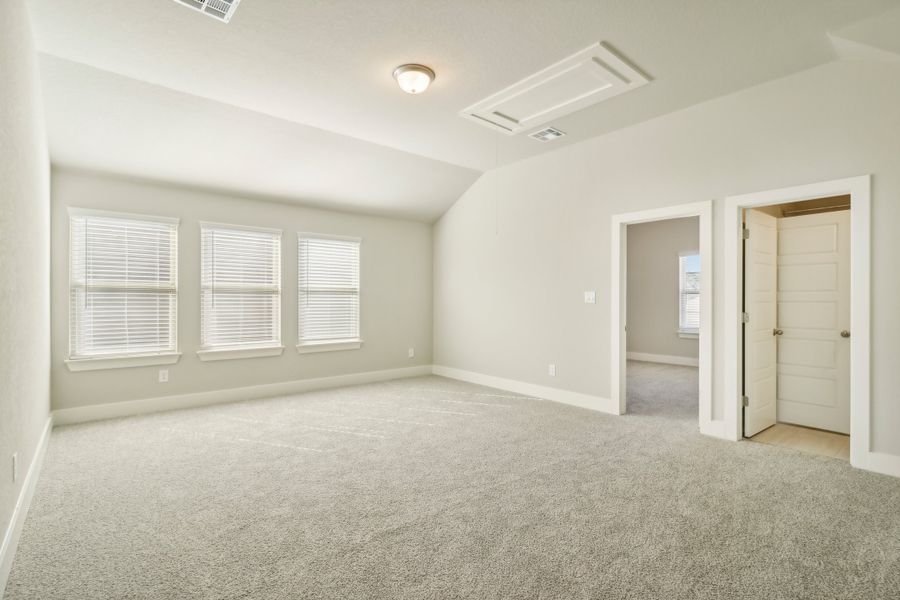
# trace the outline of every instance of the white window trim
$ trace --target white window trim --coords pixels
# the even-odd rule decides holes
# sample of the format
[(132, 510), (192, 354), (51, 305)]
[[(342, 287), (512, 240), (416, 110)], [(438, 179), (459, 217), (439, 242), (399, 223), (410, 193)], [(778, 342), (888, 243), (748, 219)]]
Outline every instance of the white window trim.
[(682, 293), (681, 286), (681, 259), (686, 256), (700, 255), (700, 250), (692, 250), (688, 251), (681, 251), (678, 255), (678, 268), (679, 270), (677, 286), (678, 322), (677, 334), (680, 339), (699, 339), (699, 328), (685, 328), (681, 327), (681, 297)]
[[(175, 348), (173, 352), (132, 355), (106, 355), (72, 358), (71, 353), (71, 343), (67, 342), (67, 357), (64, 361), (70, 371), (75, 372), (176, 364), (181, 357), (178, 332), (179, 281), (180, 235), (180, 218), (146, 214), (83, 208), (68, 206), (67, 211), (70, 221), (73, 216), (93, 216), (151, 221), (171, 224), (175, 226), (176, 249), (175, 264), (176, 271), (175, 284), (175, 311), (173, 333), (175, 341)], [(72, 287), (71, 256), (68, 256), (67, 292), (70, 296)], [(71, 309), (67, 306), (67, 330), (70, 326)], [(67, 225), (67, 247), (71, 250), (71, 239), (68, 239), (70, 229)]]
[(65, 363), (68, 369), (73, 372), (139, 367), (143, 366), (166, 365), (176, 364), (181, 356), (181, 352), (123, 356), (106, 356), (72, 359), (66, 359)]
[[(277, 325), (278, 339), (274, 345), (251, 347), (201, 347), (196, 353), (200, 360), (206, 362), (213, 361), (265, 357), (278, 356), (282, 354), (285, 347), (282, 343), (282, 321), (284, 282), (283, 256), (284, 233), (283, 229), (244, 225), (207, 221), (199, 221), (200, 241), (202, 247), (202, 232), (204, 228), (222, 228), (275, 234), (279, 236), (279, 249), (280, 259), (278, 267), (279, 294), (279, 308), (277, 316)], [(201, 303), (203, 288), (201, 273), (200, 289)], [(200, 267), (202, 271), (202, 248), (200, 254)]]
[(241, 359), (263, 357), (280, 356), (283, 352), (285, 346), (280, 345), (276, 346), (267, 346), (252, 348), (227, 348), (201, 349), (196, 352), (201, 361), (205, 362), (212, 361)]
[(364, 344), (362, 339), (354, 340), (328, 340), (324, 341), (303, 343), (296, 346), (297, 351), (301, 354), (323, 352), (352, 350), (359, 349)]
[[(296, 346), (298, 353), (302, 354), (335, 351), (339, 351), (360, 349), (364, 341), (361, 337), (357, 339), (320, 340), (309, 342), (299, 342)], [(358, 333), (362, 334), (362, 247), (363, 237), (328, 234), (323, 234), (311, 232), (297, 232), (297, 243), (304, 239), (322, 239), (354, 242), (360, 245), (360, 253), (358, 267), (358, 281), (357, 297), (359, 306), (358, 323)], [(297, 332), (298, 340), (300, 327), (299, 314), (299, 279), (297, 283), (298, 300), (297, 315)]]

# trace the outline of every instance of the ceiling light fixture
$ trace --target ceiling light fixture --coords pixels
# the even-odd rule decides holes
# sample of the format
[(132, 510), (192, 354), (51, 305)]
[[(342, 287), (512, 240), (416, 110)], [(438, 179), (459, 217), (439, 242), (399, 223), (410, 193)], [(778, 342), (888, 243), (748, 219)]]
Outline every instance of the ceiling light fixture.
[(412, 94), (419, 94), (425, 91), (435, 78), (435, 74), (433, 70), (423, 65), (417, 64), (406, 64), (398, 67), (393, 71), (393, 76), (402, 90), (407, 93)]

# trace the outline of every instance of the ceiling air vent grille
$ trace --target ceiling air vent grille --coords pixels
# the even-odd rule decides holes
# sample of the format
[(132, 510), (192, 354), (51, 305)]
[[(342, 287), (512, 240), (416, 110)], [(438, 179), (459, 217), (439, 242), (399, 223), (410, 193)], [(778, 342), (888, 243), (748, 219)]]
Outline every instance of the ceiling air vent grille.
[(567, 134), (553, 127), (549, 127), (529, 134), (529, 137), (531, 137), (542, 142), (547, 142), (561, 137)]
[(175, 0), (176, 2), (192, 8), (223, 22), (228, 23), (236, 10), (241, 0)]

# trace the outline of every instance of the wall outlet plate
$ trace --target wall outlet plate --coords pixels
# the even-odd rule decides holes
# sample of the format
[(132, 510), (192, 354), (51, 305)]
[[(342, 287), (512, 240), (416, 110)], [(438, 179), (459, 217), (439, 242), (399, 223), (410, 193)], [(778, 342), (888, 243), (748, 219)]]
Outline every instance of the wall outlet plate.
[(410, 358), (414, 358), (415, 356), (415, 348), (413, 347), (409, 347), (408, 352), (408, 357)]
[(554, 364), (549, 364), (548, 367), (548, 375), (551, 376), (556, 376), (556, 365)]
[(169, 373), (168, 369), (160, 369), (159, 372), (158, 377), (159, 383), (167, 383), (169, 380)]
[(584, 302), (587, 304), (596, 304), (596, 291), (584, 291)]

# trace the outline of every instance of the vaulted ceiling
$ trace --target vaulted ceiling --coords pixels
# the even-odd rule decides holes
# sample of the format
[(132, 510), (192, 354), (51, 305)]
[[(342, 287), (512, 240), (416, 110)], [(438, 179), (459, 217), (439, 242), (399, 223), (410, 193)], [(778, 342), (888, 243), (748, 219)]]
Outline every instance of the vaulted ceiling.
[[(880, 41), (890, 52), (897, 39), (879, 30), (880, 16), (898, 5), (897, 0), (677, 0), (244, 0), (227, 26), (169, 0), (126, 2), (119, 0), (30, 0), (42, 67), (52, 160), (58, 164), (154, 178), (341, 209), (431, 221), (441, 215), (483, 171), (824, 63), (835, 58), (834, 31), (855, 43)], [(652, 78), (648, 85), (551, 122), (569, 135), (545, 144), (521, 135), (505, 136), (461, 118), (458, 111), (597, 41), (607, 41)], [(425, 95), (403, 95), (389, 75), (395, 66), (407, 62), (426, 63), (438, 73), (434, 85)]]

